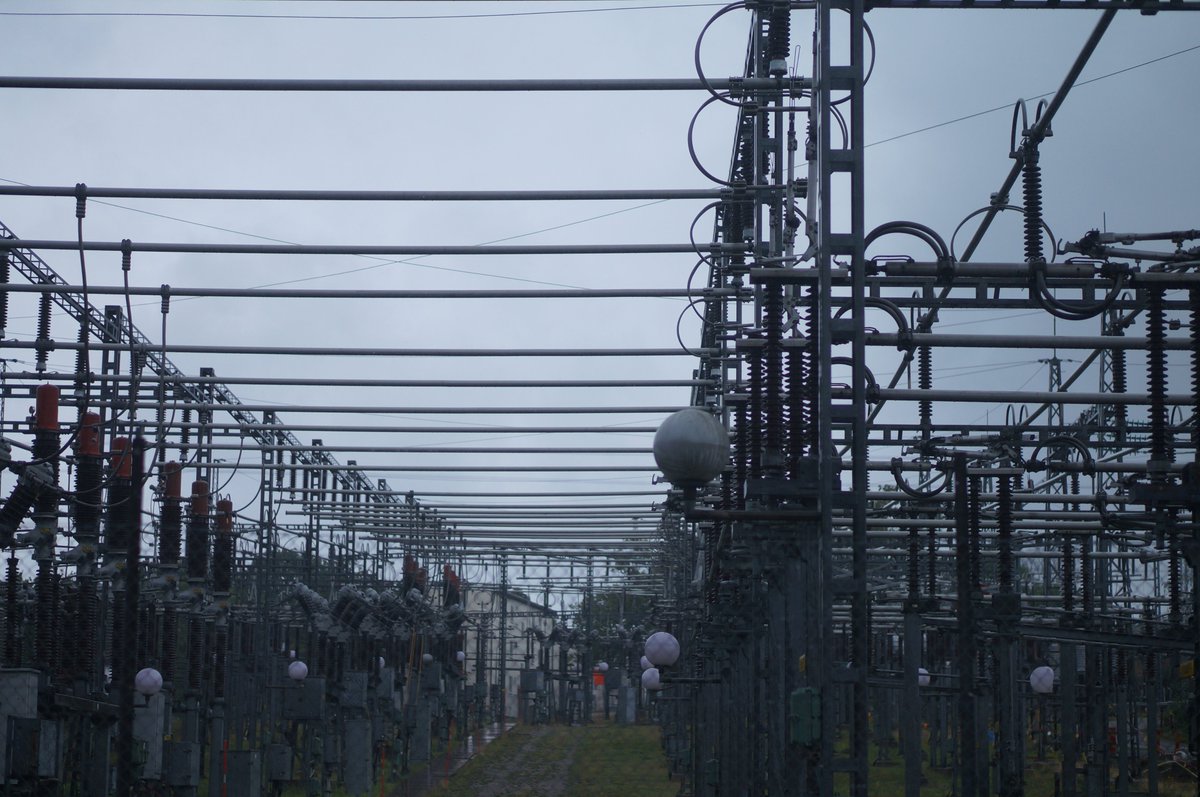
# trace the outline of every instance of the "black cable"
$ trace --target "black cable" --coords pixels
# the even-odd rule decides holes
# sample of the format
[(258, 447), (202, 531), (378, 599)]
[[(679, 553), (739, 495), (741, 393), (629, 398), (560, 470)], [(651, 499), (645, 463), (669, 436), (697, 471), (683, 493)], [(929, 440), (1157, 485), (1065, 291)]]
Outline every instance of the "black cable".
[[(692, 350), (686, 346), (682, 339), (681, 329), (681, 325), (684, 315), (698, 302), (703, 300), (694, 300), (687, 305), (680, 313), (675, 324), (675, 332), (677, 341), (683, 351), (689, 355), (702, 359), (703, 355)], [(712, 323), (702, 318), (702, 322), (706, 324)]]
[(922, 491), (909, 485), (903, 474), (902, 465), (902, 460), (896, 458), (891, 461), (891, 470), (897, 486), (900, 490), (911, 497), (918, 499), (927, 499), (935, 497), (947, 489), (950, 483), (949, 471), (943, 471), (940, 486), (935, 489)]
[[(999, 204), (982, 207), (967, 215), (959, 224), (952, 235), (949, 245), (949, 252), (952, 262), (959, 262), (955, 249), (955, 242), (958, 234), (966, 223), (976, 216), (993, 210), (1002, 211), (1013, 211), (1024, 214), (1024, 209), (1018, 206), (1007, 204)], [(1056, 238), (1046, 222), (1042, 220), (1041, 227), (1051, 240), (1051, 259), (1047, 262), (1054, 263), (1057, 254)]]
[(864, 250), (881, 237), (891, 234), (904, 234), (919, 238), (933, 250), (937, 259), (941, 261), (948, 261), (952, 260), (950, 249), (942, 237), (934, 230), (927, 226), (916, 222), (901, 220), (897, 220), (880, 224), (868, 233), (864, 239)]
[(746, 8), (746, 4), (740, 0), (738, 0), (722, 8), (713, 15), (703, 27), (697, 37), (694, 49), (694, 65), (698, 78), (711, 96), (711, 101), (706, 101), (705, 105), (712, 101), (718, 100), (726, 104), (740, 108), (753, 103), (743, 103), (731, 100), (728, 93), (719, 93), (712, 87), (704, 73), (701, 61), (701, 52), (703, 41), (709, 29), (717, 20), (733, 10)]
[(1077, 321), (1087, 320), (1099, 316), (1110, 308), (1116, 301), (1126, 285), (1127, 275), (1125, 271), (1118, 272), (1113, 286), (1101, 301), (1089, 303), (1060, 301), (1050, 293), (1046, 283), (1045, 264), (1033, 264), (1034, 280), (1030, 290), (1032, 296), (1043, 309), (1055, 316), (1064, 320)]
[(700, 173), (711, 181), (720, 185), (732, 188), (734, 183), (716, 176), (707, 170), (701, 163), (695, 149), (694, 138), (695, 125), (701, 113), (709, 106), (721, 99), (721, 95), (714, 95), (699, 106), (689, 123), (687, 135), (687, 146), (692, 162)]
[[(867, 85), (873, 73), (876, 62), (876, 43), (870, 26), (864, 21), (863, 23), (864, 31), (870, 43), (870, 60), (865, 74), (863, 80), (863, 88)], [(853, 92), (838, 100), (830, 103), (831, 107), (838, 106), (848, 101), (853, 96)], [(848, 9), (841, 9), (848, 13)]]

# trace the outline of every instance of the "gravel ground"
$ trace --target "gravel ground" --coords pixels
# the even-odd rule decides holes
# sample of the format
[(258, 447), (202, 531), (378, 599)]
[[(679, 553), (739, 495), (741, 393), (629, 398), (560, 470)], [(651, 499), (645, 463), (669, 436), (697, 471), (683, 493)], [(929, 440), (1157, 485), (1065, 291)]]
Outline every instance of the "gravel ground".
[(566, 795), (567, 776), (580, 742), (580, 735), (565, 733), (563, 727), (537, 726), (530, 728), (518, 728), (510, 732), (519, 743), (513, 753), (491, 763), (484, 777), (471, 778), (472, 783), (452, 784), (452, 791), (458, 791), (455, 786), (465, 786), (477, 797), (561, 797)]

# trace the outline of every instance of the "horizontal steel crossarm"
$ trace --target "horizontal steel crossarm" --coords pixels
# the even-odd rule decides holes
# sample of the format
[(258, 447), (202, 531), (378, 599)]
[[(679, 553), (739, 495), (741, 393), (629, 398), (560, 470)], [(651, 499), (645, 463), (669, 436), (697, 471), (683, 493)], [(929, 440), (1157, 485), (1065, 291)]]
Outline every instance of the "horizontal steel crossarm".
[(719, 91), (798, 91), (812, 87), (807, 78), (715, 78), (706, 82), (696, 78), (636, 78), (490, 79), (274, 79), (252, 78), (142, 78), (43, 76), (10, 76), (0, 76), (0, 88), (33, 89), (173, 91), (332, 92), (390, 92), (413, 93), (479, 92), (573, 92), (704, 91), (709, 88)]
[(405, 245), (311, 244), (242, 244), (157, 242), (85, 241), (38, 239), (0, 239), (0, 250), (21, 248), (46, 250), (124, 252), (190, 254), (321, 255), (433, 256), (508, 255), (576, 255), (599, 254), (624, 255), (647, 254), (694, 254), (705, 251), (744, 251), (744, 245), (672, 243), (512, 245)]
[[(89, 286), (87, 291), (90, 296), (104, 295), (125, 296), (232, 298), (261, 298), (378, 299), (388, 300), (399, 299), (506, 299), (545, 298), (549, 299), (678, 298), (751, 296), (748, 290), (718, 289), (662, 289), (658, 288), (542, 289), (453, 290), (423, 289), (361, 289), (243, 288), (152, 286)], [(4, 290), (13, 293), (83, 294), (82, 285), (53, 284), (7, 285)]]
[[(1034, 10), (1117, 10), (1138, 11), (1144, 14), (1152, 14), (1162, 11), (1191, 11), (1200, 10), (1200, 3), (1195, 0), (871, 0), (868, 7), (887, 9), (948, 9), (981, 10), (1017, 9)], [(849, 7), (847, 0), (833, 0), (832, 5), (838, 8)]]
[[(301, 356), (444, 357), (665, 357), (691, 356), (715, 352), (707, 349), (689, 350), (678, 348), (632, 349), (591, 349), (571, 348), (549, 349), (415, 349), (318, 347), (168, 345), (167, 351), (179, 353), (201, 354), (292, 355)], [(164, 349), (141, 338), (132, 345), (116, 343), (93, 343), (89, 346), (93, 351), (112, 350), (145, 353), (149, 356)], [(72, 341), (52, 341), (47, 345), (50, 350), (72, 351), (82, 349), (82, 344)], [(6, 341), (4, 346), (15, 349), (37, 349), (42, 345), (34, 341)], [(179, 379), (183, 384), (191, 380), (180, 373)], [(223, 394), (231, 396), (226, 389)]]
[[(85, 192), (88, 199), (168, 199), (254, 201), (260, 200), (281, 201), (552, 201), (668, 200), (716, 199), (731, 193), (729, 189), (608, 189), (480, 190), (352, 190), (286, 189), (220, 189), (87, 186)], [(0, 195), (17, 196), (77, 197), (76, 186), (2, 185)], [(753, 189), (759, 192), (777, 190), (775, 186), (760, 186)]]

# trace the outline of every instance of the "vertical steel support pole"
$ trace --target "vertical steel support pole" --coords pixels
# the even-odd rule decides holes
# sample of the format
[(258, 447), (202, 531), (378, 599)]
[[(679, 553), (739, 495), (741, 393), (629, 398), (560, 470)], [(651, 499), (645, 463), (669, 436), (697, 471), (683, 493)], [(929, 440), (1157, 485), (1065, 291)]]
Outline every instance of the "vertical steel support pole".
[(1020, 614), (1020, 595), (1014, 588), (1014, 561), (1012, 543), (1013, 500), (1012, 491), (1014, 475), (1002, 473), (996, 478), (999, 494), (998, 509), (999, 591), (992, 598), (997, 634), (994, 644), (996, 664), (996, 692), (998, 704), (999, 737), (999, 797), (1021, 797), (1024, 793), (1024, 715), (1018, 685), (1017, 645)]
[(905, 773), (904, 781), (905, 797), (920, 797), (921, 769), (921, 700), (919, 690), (919, 671), (921, 659), (921, 618), (914, 599), (910, 599), (910, 603), (905, 607), (903, 645), (903, 683), (901, 688), (902, 710), (901, 728)]
[(501, 573), (500, 577), (501, 599), (498, 635), (499, 648), (498, 653), (499, 679), (499, 721), (503, 724), (507, 718), (507, 672), (508, 654), (507, 635), (508, 613), (508, 582), (507, 555), (501, 555), (500, 560)]
[[(866, 590), (866, 494), (868, 487), (866, 418), (865, 321), (864, 96), (864, 0), (851, 0), (844, 9), (849, 15), (848, 66), (832, 65), (831, 1), (822, 0), (816, 4), (811, 124), (816, 152), (815, 170), (810, 168), (810, 217), (816, 224), (817, 311), (819, 322), (816, 358), (818, 386), (819, 505), (821, 510), (821, 580), (818, 585), (825, 630), (832, 626), (833, 583), (832, 574), (833, 495), (839, 464), (833, 443), (831, 419), (832, 295), (831, 270), (836, 256), (850, 258), (852, 327), (850, 335), (852, 371), (851, 402), (849, 409), (852, 497), (851, 537), (852, 547), (851, 577), (847, 586), (851, 615), (848, 668), (838, 677), (839, 684), (848, 681), (851, 699), (851, 746), (849, 762), (840, 768), (851, 774), (850, 793), (855, 797), (867, 796), (868, 756), (868, 698), (866, 681), (868, 660), (868, 604)], [(821, 794), (832, 794), (832, 755), (833, 711), (829, 681), (833, 673), (827, 640), (817, 642), (821, 649), (822, 739)], [(833, 91), (847, 94), (849, 148), (834, 148), (831, 141), (834, 122)], [(849, 211), (850, 226), (847, 232), (834, 231), (833, 208), (835, 200)], [(849, 179), (849, 196), (833, 196), (833, 175), (846, 174)]]
[(869, 601), (866, 588), (867, 551), (866, 515), (868, 503), (866, 497), (869, 487), (866, 414), (868, 373), (866, 369), (865, 328), (866, 269), (865, 260), (864, 150), (865, 146), (864, 99), (864, 0), (851, 0), (848, 7), (850, 63), (840, 87), (849, 91), (850, 150), (847, 154), (850, 174), (850, 230), (845, 240), (843, 253), (851, 256), (852, 288), (851, 303), (854, 326), (852, 332), (852, 502), (852, 645), (853, 696), (852, 753), (854, 770), (851, 793), (854, 797), (867, 797), (869, 764), (868, 745), (868, 689)]
[(134, 641), (137, 637), (138, 615), (137, 609), (140, 598), (140, 545), (146, 441), (139, 435), (132, 441), (130, 454), (132, 458), (132, 486), (128, 499), (131, 505), (126, 515), (129, 521), (125, 575), (125, 590), (120, 595), (125, 605), (114, 605), (114, 612), (125, 612), (122, 639), (114, 641), (119, 645), (113, 656), (122, 658), (121, 682), (116, 685), (118, 701), (116, 791), (117, 797), (127, 797), (133, 794), (134, 778), (133, 744), (134, 720)]
[(957, 659), (959, 680), (958, 697), (959, 723), (956, 749), (960, 797), (979, 797), (975, 684), (976, 629), (970, 568), (969, 541), (970, 511), (968, 493), (968, 469), (965, 455), (955, 454), (953, 462), (953, 471), (955, 498), (958, 635)]
[(1060, 646), (1061, 733), (1062, 763), (1062, 797), (1075, 797), (1076, 793), (1077, 732), (1078, 726), (1076, 695), (1077, 651), (1074, 643), (1062, 642)]
[(813, 637), (808, 640), (808, 663), (809, 685), (820, 694), (821, 733), (819, 762), (808, 785), (816, 795), (833, 794), (835, 710), (830, 678), (832, 671), (831, 641), (833, 600), (829, 591), (832, 580), (833, 508), (834, 483), (838, 476), (838, 462), (832, 439), (831, 410), (832, 337), (827, 319), (831, 318), (834, 245), (830, 154), (832, 118), (831, 107), (831, 21), (832, 3), (823, 0), (815, 5), (814, 61), (810, 124), (817, 157), (810, 162), (809, 193), (809, 216), (816, 224), (816, 266), (818, 273), (815, 311), (819, 323), (814, 360), (817, 384), (817, 407), (818, 504), (820, 511), (817, 560), (813, 561), (815, 572), (808, 582), (809, 609), (819, 620)]

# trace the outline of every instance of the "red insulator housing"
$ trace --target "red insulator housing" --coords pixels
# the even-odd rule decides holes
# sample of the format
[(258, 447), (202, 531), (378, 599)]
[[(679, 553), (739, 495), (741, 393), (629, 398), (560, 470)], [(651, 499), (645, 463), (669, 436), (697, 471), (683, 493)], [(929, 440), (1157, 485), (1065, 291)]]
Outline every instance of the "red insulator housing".
[(36, 407), (35, 416), (37, 429), (57, 432), (59, 428), (58, 417), (58, 406), (60, 391), (56, 386), (49, 384), (43, 384), (36, 389)]
[(217, 527), (220, 532), (232, 532), (233, 516), (233, 505), (231, 500), (227, 499), (221, 499), (216, 503), (217, 511)]
[(192, 485), (192, 492), (190, 504), (190, 511), (192, 516), (208, 516), (210, 508), (210, 495), (208, 482), (204, 480), (195, 480)]
[(77, 451), (80, 456), (100, 457), (101, 453), (101, 419), (99, 414), (89, 412), (83, 414), (77, 441)]
[(126, 437), (115, 437), (112, 442), (111, 460), (115, 478), (124, 479), (131, 479), (133, 458), (130, 449), (130, 440)]
[(169, 499), (177, 499), (181, 498), (182, 467), (179, 462), (171, 461), (163, 465), (165, 497)]

